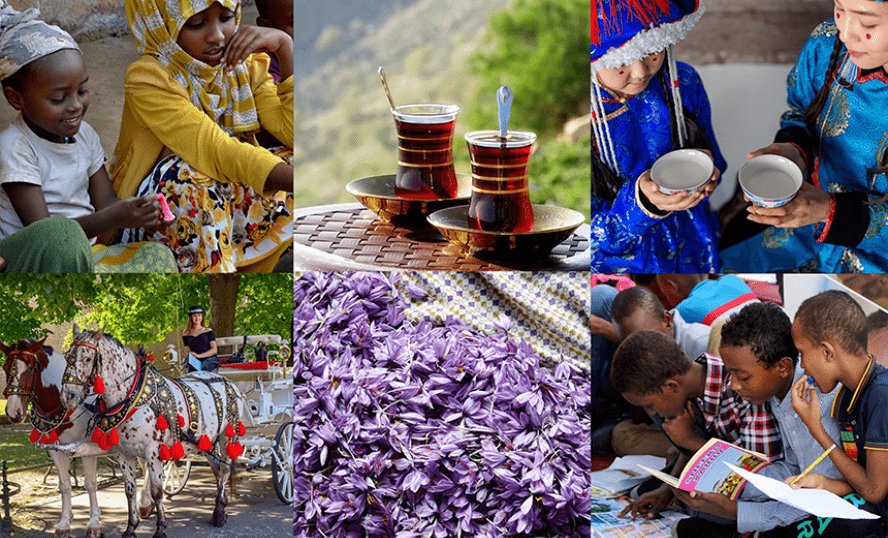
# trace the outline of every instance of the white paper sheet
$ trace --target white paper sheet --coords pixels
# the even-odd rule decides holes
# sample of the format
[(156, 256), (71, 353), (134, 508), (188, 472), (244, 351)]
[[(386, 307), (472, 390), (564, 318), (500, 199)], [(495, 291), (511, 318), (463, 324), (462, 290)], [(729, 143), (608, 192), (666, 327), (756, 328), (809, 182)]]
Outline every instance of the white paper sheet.
[(831, 517), (845, 519), (878, 519), (879, 516), (856, 508), (854, 505), (829, 491), (820, 489), (794, 489), (782, 482), (771, 478), (755, 474), (730, 464), (725, 463), (763, 493), (771, 498), (812, 514), (819, 517)]

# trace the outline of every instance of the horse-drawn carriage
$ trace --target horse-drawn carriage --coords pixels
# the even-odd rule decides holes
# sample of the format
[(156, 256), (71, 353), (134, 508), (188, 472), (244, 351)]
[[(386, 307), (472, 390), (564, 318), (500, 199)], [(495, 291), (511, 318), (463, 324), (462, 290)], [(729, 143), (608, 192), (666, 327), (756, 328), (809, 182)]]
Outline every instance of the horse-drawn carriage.
[[(237, 461), (247, 469), (271, 467), (272, 481), (275, 493), (283, 503), (291, 503), (293, 499), (293, 469), (292, 452), (293, 444), (292, 371), (285, 365), (290, 356), (290, 347), (277, 335), (249, 335), (245, 336), (219, 337), (215, 340), (220, 349), (241, 347), (229, 353), (219, 353), (221, 364), (217, 372), (235, 385), (246, 398), (246, 408), (242, 420), (246, 428), (246, 434), (239, 439), (245, 450)], [(164, 466), (163, 489), (166, 494), (171, 496), (180, 492), (185, 486), (191, 470), (192, 458), (177, 462), (170, 460)], [(170, 364), (180, 364), (175, 352), (168, 351), (166, 357)], [(244, 360), (251, 358), (258, 360), (243, 362), (230, 362), (233, 357)], [(281, 345), (278, 350), (267, 350), (267, 344)], [(247, 345), (254, 345), (253, 351), (248, 349)]]
[[(273, 482), (278, 498), (292, 503), (292, 391), (286, 362), (289, 357), (289, 346), (277, 336), (238, 337), (220, 340), (219, 345), (244, 343), (239, 353), (243, 356), (247, 343), (261, 343), (265, 361), (244, 362), (231, 368), (221, 368), (221, 376), (202, 371), (176, 379), (159, 374), (144, 354), (140, 356), (101, 331), (79, 331), (75, 323), (73, 344), (64, 356), (57, 352), (48, 354), (40, 341), (2, 348), (7, 357), (4, 366), (10, 403), (6, 410), (15, 421), (24, 420), (27, 408), (35, 428), (30, 441), (50, 449), (59, 471), (64, 511), (55, 535), (67, 536), (70, 531), (70, 488), (67, 471), (70, 457), (83, 457), (91, 463), (85, 475), (92, 508), (87, 537), (101, 535), (95, 499), (95, 456), (114, 452), (124, 476), (129, 516), (125, 536), (132, 536), (139, 519), (154, 509), (158, 518), (156, 536), (165, 536), (166, 519), (162, 503), (162, 490), (185, 486), (190, 468), (189, 454), (204, 454), (217, 478), (216, 504), (211, 521), (216, 526), (224, 525), (229, 494), (225, 485), (236, 462), (252, 467), (271, 465)], [(135, 501), (136, 459), (140, 460), (146, 476), (141, 511)], [(281, 345), (278, 351), (267, 350), (265, 343)], [(38, 407), (57, 411), (35, 414)]]

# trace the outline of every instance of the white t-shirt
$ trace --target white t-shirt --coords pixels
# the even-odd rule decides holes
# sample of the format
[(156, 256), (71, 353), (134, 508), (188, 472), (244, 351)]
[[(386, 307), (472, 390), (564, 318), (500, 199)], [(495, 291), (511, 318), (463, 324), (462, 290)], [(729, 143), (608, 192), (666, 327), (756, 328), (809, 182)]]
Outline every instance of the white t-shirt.
[(684, 352), (693, 360), (703, 353), (707, 351), (708, 341), (711, 327), (698, 323), (687, 323), (682, 317), (677, 308), (669, 311), (672, 315), (673, 321), (675, 328), (675, 339)]
[[(95, 212), (88, 192), (89, 178), (101, 168), (105, 157), (98, 135), (89, 124), (83, 121), (73, 144), (54, 143), (39, 137), (30, 129), (19, 114), (9, 127), (0, 134), (0, 185), (8, 183), (26, 183), (40, 185), (50, 216), (62, 215), (72, 219)], [(23, 225), (12, 205), (5, 188), (0, 187), (0, 238), (6, 237), (22, 229)]]

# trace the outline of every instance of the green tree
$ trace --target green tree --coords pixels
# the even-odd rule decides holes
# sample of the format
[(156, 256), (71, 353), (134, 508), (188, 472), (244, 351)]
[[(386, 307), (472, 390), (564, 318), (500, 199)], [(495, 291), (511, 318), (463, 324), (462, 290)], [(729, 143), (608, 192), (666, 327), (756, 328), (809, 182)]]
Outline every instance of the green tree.
[[(185, 325), (188, 307), (197, 304), (211, 306), (209, 275), (176, 274), (48, 275), (24, 275), (0, 274), (0, 340), (8, 343), (24, 338), (39, 338), (49, 333), (44, 325), (76, 321), (82, 325), (99, 326), (125, 343), (132, 344), (156, 342), (172, 331)], [(244, 334), (258, 334), (273, 333), (289, 339), (292, 325), (292, 275), (286, 274), (242, 275), (237, 300), (229, 302), (236, 330)], [(289, 311), (289, 319), (283, 312)]]
[(517, 0), (511, 7), (492, 16), (487, 37), (491, 47), (470, 57), (470, 68), (486, 80), (479, 88), (475, 105), (468, 114), (469, 123), (476, 129), (496, 129), (496, 113), (495, 94), (498, 87), (507, 84), (514, 92), (510, 125), (518, 128), (533, 130), (542, 135), (558, 131), (566, 120), (588, 111), (589, 93), (589, 80), (581, 74), (588, 73), (590, 13), (588, 0)]

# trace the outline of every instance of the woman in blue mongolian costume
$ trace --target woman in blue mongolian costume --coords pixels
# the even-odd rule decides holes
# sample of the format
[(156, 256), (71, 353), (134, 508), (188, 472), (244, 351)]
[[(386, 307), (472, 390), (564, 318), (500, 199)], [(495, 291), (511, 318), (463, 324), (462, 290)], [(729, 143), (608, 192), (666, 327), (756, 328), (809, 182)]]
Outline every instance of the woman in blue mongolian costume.
[(821, 272), (885, 272), (888, 268), (888, 179), (888, 112), (888, 2), (869, 0), (836, 0), (834, 18), (823, 23), (811, 34), (788, 78), (788, 111), (784, 114), (774, 143), (751, 153), (749, 157), (765, 153), (780, 154), (793, 160), (808, 175), (795, 199), (784, 207), (767, 209), (754, 206), (727, 226), (722, 255), (726, 269), (762, 272), (786, 270)]
[[(675, 62), (672, 46), (692, 28), (704, 10), (698, 0), (592, 0), (591, 61), (592, 122), (595, 144), (592, 154), (592, 218), (591, 231), (593, 272), (694, 273), (717, 272), (721, 269), (717, 248), (719, 225), (706, 200), (714, 189), (726, 164), (717, 146), (711, 124), (710, 106), (699, 76), (689, 65)], [(660, 192), (650, 177), (651, 166), (662, 155), (679, 148), (695, 148), (704, 150), (714, 157), (715, 171), (701, 192), (667, 195)]]

